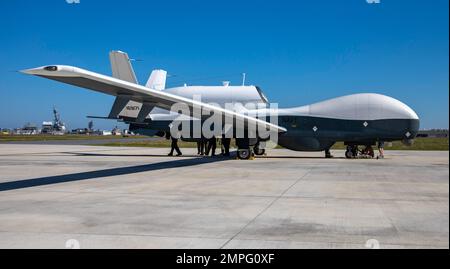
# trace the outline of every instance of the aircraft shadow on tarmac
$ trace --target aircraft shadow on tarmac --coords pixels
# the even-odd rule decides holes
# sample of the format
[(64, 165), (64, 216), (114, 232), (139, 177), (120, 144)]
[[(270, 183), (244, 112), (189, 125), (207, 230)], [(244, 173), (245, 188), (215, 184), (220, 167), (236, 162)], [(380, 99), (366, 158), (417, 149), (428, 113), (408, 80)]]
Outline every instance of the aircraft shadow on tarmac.
[[(171, 156), (160, 154), (125, 154), (105, 153), (88, 153), (68, 152), (63, 152), (64, 154), (68, 154), (77, 156), (96, 157), (158, 157), (173, 158), (173, 156)], [(195, 157), (200, 158), (208, 158), (208, 156), (191, 155), (187, 155), (184, 154), (176, 158), (191, 158)], [(221, 155), (216, 155), (216, 159), (217, 158)]]
[[(327, 158), (320, 156), (261, 156), (257, 158), (266, 159), (327, 159)], [(334, 158), (329, 158), (329, 160), (338, 159), (347, 159), (344, 157), (332, 157)]]
[[(120, 154), (98, 153), (80, 153), (68, 152), (64, 152), (64, 154), (69, 154), (79, 156), (84, 156), (117, 157), (163, 157), (172, 158), (168, 156), (167, 155), (149, 154)], [(268, 155), (264, 156), (259, 156), (255, 157), (258, 159), (325, 159), (324, 157), (320, 156), (279, 156)], [(236, 150), (235, 152), (230, 152), (231, 157), (229, 158), (235, 158), (237, 154)], [(187, 157), (191, 158), (194, 157), (199, 157), (196, 155), (183, 155), (179, 157)], [(347, 159), (344, 157), (334, 157), (330, 159)]]
[(156, 163), (135, 166), (114, 168), (94, 171), (69, 174), (63, 175), (44, 177), (20, 180), (8, 182), (0, 183), (0, 192), (5, 191), (21, 189), (40, 186), (48, 185), (71, 182), (106, 177), (152, 171), (165, 169), (176, 168), (199, 165), (230, 160), (230, 158), (214, 157), (199, 157), (197, 158), (186, 158), (167, 161)]

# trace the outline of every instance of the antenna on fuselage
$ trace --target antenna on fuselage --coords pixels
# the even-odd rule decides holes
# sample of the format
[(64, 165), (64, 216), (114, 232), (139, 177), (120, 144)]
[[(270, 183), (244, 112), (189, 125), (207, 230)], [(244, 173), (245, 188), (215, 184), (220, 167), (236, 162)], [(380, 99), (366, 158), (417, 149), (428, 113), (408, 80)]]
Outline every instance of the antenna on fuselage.
[(246, 74), (247, 73), (242, 73), (242, 86), (245, 86)]

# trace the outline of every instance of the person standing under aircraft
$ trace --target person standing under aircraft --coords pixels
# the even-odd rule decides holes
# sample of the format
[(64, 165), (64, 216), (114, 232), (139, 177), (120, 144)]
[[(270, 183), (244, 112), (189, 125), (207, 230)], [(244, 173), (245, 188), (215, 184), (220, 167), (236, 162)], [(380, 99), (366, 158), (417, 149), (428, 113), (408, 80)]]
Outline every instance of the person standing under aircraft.
[(382, 160), (384, 157), (384, 141), (379, 141), (378, 144), (379, 156), (377, 156), (377, 159), (381, 158)]
[(176, 157), (177, 156), (181, 156), (182, 154), (182, 153), (179, 148), (178, 145), (178, 139), (173, 137), (171, 137), (171, 150), (169, 154), (167, 155), (169, 156), (173, 156), (173, 151), (175, 150), (177, 153)]
[[(173, 156), (174, 149), (177, 153), (176, 157), (177, 156), (181, 156), (182, 154), (178, 146), (178, 138), (171, 136), (171, 134), (169, 133), (166, 134), (166, 139), (171, 139), (171, 150), (168, 156)], [(178, 134), (177, 135), (178, 137)]]
[(217, 144), (215, 136), (211, 137), (213, 138), (208, 139), (208, 143), (207, 150), (205, 154), (205, 155), (209, 155), (210, 150), (211, 152), (211, 156), (215, 156), (215, 152), (216, 150)]
[(230, 156), (229, 148), (230, 149), (231, 140), (230, 138), (226, 138), (224, 134), (221, 139), (223, 150), (222, 155), (225, 156)]
[(325, 158), (333, 158), (333, 156), (330, 151), (330, 148), (326, 148), (328, 149), (325, 149)]
[(203, 137), (197, 142), (197, 146), (198, 152), (197, 154), (203, 156), (205, 153), (206, 143), (204, 138)]
[(210, 151), (209, 144), (209, 139), (206, 139), (205, 137), (204, 144), (204, 155), (207, 156), (209, 155), (209, 149)]

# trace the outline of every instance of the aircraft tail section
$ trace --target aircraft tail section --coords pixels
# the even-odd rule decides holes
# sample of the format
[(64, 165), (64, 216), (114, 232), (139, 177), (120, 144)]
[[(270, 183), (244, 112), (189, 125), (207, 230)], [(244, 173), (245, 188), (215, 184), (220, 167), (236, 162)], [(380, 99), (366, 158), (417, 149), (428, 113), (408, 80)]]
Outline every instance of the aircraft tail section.
[(111, 109), (110, 113), (108, 117), (110, 118), (117, 119), (122, 117), (133, 118), (137, 118), (142, 106), (142, 103), (137, 102), (133, 101), (127, 96), (117, 96)]
[(111, 51), (109, 57), (110, 55), (110, 59), (112, 71), (112, 76), (119, 79), (133, 83), (138, 84), (138, 82), (133, 69), (131, 65), (130, 60), (127, 53), (120, 51)]
[[(138, 84), (138, 82), (127, 53), (120, 51), (111, 51), (109, 55), (111, 64), (112, 72), (112, 76), (119, 79), (129, 82), (133, 83)], [(137, 102), (131, 101), (128, 96), (117, 96), (112, 107), (110, 112), (108, 118), (113, 119), (117, 119), (122, 117), (133, 118), (137, 118), (140, 110), (141, 110), (142, 104)]]
[(146, 84), (146, 87), (149, 88), (157, 90), (164, 90), (165, 88), (166, 83), (167, 71), (163, 70), (153, 70)]

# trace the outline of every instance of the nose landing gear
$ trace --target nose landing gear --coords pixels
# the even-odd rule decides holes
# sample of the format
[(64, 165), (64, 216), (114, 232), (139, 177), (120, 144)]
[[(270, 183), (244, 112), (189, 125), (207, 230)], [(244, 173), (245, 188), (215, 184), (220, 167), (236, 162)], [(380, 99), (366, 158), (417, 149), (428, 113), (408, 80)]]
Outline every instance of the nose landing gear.
[(353, 158), (374, 158), (375, 156), (374, 150), (373, 149), (371, 145), (366, 145), (364, 149), (360, 150), (359, 151), (358, 145), (347, 145), (347, 148), (345, 154), (346, 158), (350, 159)]
[(265, 149), (266, 148), (262, 147), (261, 143), (257, 143), (254, 147), (253, 150), (254, 154), (258, 156), (261, 156), (265, 154)]
[(357, 154), (358, 146), (352, 145), (348, 145), (345, 153), (346, 158), (350, 159), (353, 158), (357, 157)]

